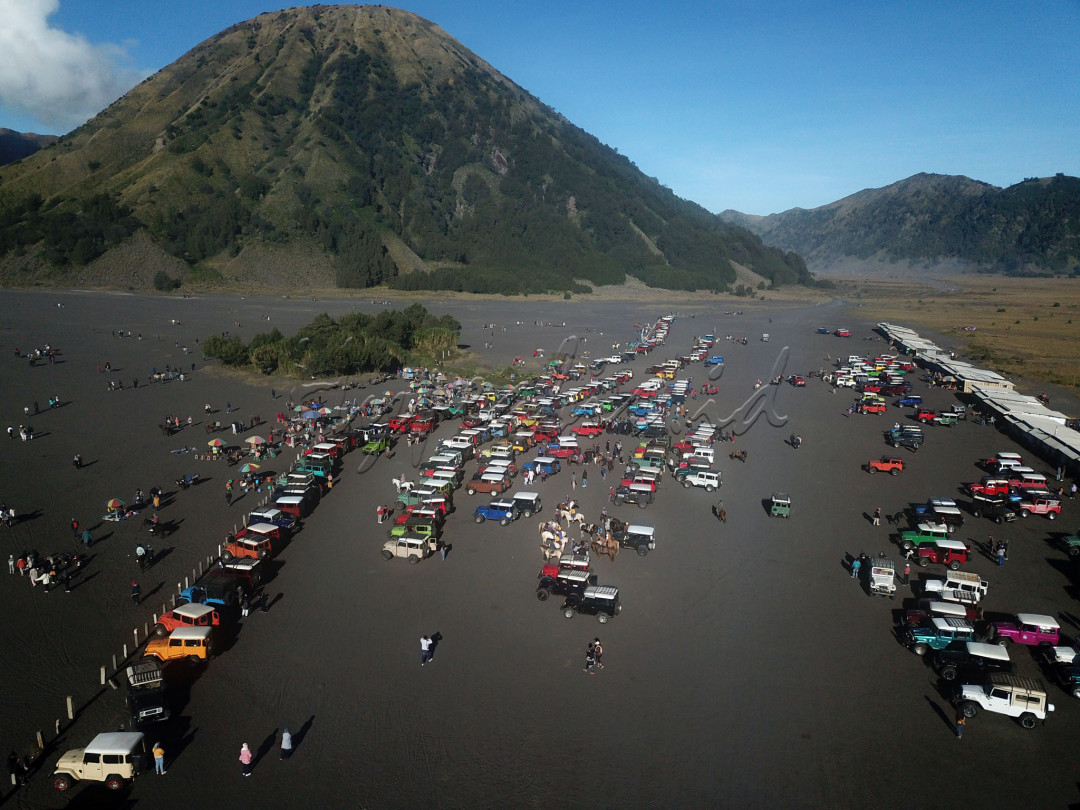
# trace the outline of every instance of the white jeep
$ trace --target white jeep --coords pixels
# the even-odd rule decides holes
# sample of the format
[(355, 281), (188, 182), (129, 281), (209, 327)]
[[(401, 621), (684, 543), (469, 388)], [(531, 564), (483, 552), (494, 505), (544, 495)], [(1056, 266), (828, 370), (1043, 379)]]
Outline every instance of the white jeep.
[(68, 790), (76, 780), (104, 782), (109, 789), (118, 790), (140, 772), (146, 759), (144, 736), (141, 732), (105, 732), (97, 735), (85, 748), (69, 750), (61, 756), (54, 771), (54, 786), (61, 791)]
[(1048, 713), (1054, 710), (1054, 705), (1047, 702), (1047, 694), (1044, 686), (1040, 681), (1027, 677), (1003, 673), (992, 673), (985, 684), (964, 684), (959, 687), (957, 698), (959, 708), (966, 718), (974, 717), (980, 707), (986, 711), (1004, 714), (1018, 719), (1021, 725), (1028, 730), (1034, 728), (1038, 720), (1045, 720)]
[(713, 471), (696, 470), (690, 473), (684, 477), (683, 482), (684, 487), (688, 487), (693, 486), (702, 487), (709, 493), (721, 486), (720, 473)]

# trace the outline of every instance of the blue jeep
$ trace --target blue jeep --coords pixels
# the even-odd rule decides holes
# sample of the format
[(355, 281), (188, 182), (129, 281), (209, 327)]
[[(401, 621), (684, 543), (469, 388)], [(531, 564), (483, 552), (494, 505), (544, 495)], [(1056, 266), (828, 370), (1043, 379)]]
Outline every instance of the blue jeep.
[(532, 470), (538, 475), (545, 471), (549, 476), (559, 472), (561, 468), (560, 462), (557, 458), (543, 457), (538, 457), (533, 460), (525, 462), (521, 465), (523, 469)]
[(898, 400), (896, 404), (897, 407), (916, 407), (922, 405), (922, 400), (921, 395), (911, 395)]
[(474, 515), (474, 520), (478, 525), (486, 520), (498, 520), (501, 525), (505, 526), (515, 520), (518, 514), (514, 501), (504, 500), (498, 500), (485, 505), (477, 506)]
[(724, 361), (722, 356), (717, 355), (710, 357), (705, 361), (707, 365), (718, 365), (723, 364)]

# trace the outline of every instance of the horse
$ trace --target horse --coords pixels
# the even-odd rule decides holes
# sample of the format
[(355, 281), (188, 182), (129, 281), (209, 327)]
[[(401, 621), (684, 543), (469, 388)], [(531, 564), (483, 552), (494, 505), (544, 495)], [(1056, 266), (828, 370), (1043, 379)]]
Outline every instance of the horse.
[(612, 538), (599, 538), (593, 541), (590, 545), (591, 549), (599, 556), (607, 556), (614, 562), (620, 550), (620, 544)]
[(397, 494), (401, 494), (403, 492), (408, 492), (416, 485), (411, 481), (405, 481), (399, 478), (392, 478), (392, 483), (394, 484)]

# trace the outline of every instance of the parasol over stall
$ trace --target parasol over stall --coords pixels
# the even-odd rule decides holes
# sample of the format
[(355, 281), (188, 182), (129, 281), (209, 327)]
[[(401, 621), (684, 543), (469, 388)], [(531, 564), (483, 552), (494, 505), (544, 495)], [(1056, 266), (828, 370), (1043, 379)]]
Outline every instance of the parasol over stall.
[(252, 435), (254, 436), (247, 437), (244, 441), (249, 444), (254, 445), (266, 444), (266, 439), (262, 437), (257, 435)]
[(225, 446), (225, 442), (220, 438), (216, 438), (208, 441), (208, 446), (214, 448), (219, 448)]

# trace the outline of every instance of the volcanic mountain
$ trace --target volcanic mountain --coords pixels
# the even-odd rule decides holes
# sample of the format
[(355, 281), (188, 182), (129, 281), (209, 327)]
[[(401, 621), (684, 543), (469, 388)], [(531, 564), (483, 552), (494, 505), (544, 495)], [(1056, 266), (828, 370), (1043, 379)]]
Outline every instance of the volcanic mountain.
[(33, 133), (18, 132), (7, 128), (0, 128), (0, 166), (8, 164), (22, 159), (57, 141), (57, 137), (53, 135), (44, 135)]
[(839, 264), (864, 270), (890, 263), (931, 266), (948, 265), (1020, 275), (1077, 273), (1080, 266), (1080, 179), (1059, 174), (1050, 178), (1031, 178), (1004, 189), (962, 176), (919, 174), (880, 189), (868, 189), (819, 208), (790, 210), (761, 218), (730, 210), (720, 213), (721, 220), (751, 229), (770, 245), (800, 253), (814, 270), (826, 270)]
[(800, 257), (765, 246), (750, 232), (722, 221), (642, 174), (633, 163), (551, 110), (433, 24), (411, 13), (379, 6), (322, 6), (270, 12), (220, 32), (137, 86), (110, 107), (48, 149), (0, 170), (0, 275), (8, 283), (97, 279), (136, 285), (226, 280), (266, 286), (301, 285), (360, 287), (384, 283), (403, 288), (506, 292), (585, 290), (591, 284), (619, 284), (629, 274), (657, 288), (729, 289), (740, 266), (777, 285), (812, 281)]

